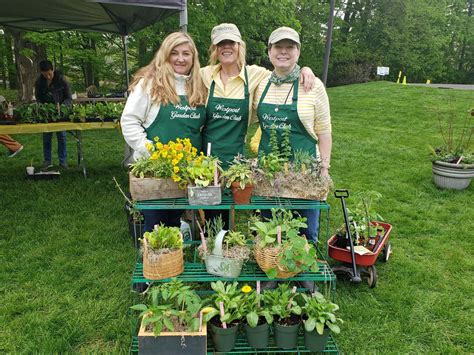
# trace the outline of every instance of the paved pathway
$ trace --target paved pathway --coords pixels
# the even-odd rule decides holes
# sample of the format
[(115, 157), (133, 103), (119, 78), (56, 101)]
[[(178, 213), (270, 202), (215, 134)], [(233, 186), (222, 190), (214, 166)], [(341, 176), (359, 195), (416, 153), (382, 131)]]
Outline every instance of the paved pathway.
[(433, 83), (431, 84), (411, 83), (407, 83), (407, 85), (420, 86), (430, 87), (434, 87), (448, 89), (468, 90), (474, 90), (474, 85), (454, 84), (437, 84)]

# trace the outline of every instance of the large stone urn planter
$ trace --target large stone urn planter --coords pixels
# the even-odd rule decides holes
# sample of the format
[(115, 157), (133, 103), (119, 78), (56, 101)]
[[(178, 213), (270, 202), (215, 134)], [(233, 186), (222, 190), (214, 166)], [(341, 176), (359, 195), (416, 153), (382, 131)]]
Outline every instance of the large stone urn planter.
[(466, 189), (469, 185), (471, 180), (474, 176), (474, 164), (458, 164), (450, 163), (439, 161), (433, 161), (432, 163), (433, 181), (438, 187), (446, 189), (452, 189), (461, 190)]

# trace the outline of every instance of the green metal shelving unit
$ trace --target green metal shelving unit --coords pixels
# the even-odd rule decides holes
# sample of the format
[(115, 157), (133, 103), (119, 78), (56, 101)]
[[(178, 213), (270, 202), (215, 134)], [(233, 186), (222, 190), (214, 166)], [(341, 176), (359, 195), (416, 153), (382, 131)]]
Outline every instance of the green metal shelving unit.
[[(189, 210), (208, 209), (214, 209), (234, 211), (278, 208), (291, 209), (318, 209), (326, 212), (326, 233), (329, 234), (329, 206), (326, 202), (297, 199), (281, 198), (271, 198), (252, 196), (250, 205), (235, 205), (227, 189), (223, 194), (221, 204), (213, 206), (189, 206), (187, 198), (177, 198), (142, 201), (134, 203), (135, 208), (141, 210), (168, 209), (185, 209)], [(269, 280), (265, 273), (261, 270), (256, 263), (246, 263), (240, 276), (236, 279), (226, 278), (208, 274), (204, 263), (186, 262), (184, 272), (176, 278), (186, 282), (211, 282), (219, 280), (226, 281), (252, 282), (257, 280), (264, 281)], [(267, 349), (254, 349), (249, 347), (246, 342), (245, 337), (242, 333), (238, 338), (235, 349), (225, 354), (287, 353), (300, 354), (311, 352), (303, 347), (304, 342), (303, 335), (299, 337), (297, 349), (287, 350), (279, 349), (272, 342)], [(335, 292), (336, 278), (331, 268), (326, 261), (322, 260), (319, 263), (319, 272), (312, 272), (302, 273), (284, 280), (273, 279), (283, 281), (310, 281), (321, 282)], [(171, 279), (165, 279), (157, 281), (146, 279), (143, 275), (143, 265), (140, 260), (136, 263), (131, 282), (132, 286), (149, 282), (167, 282)], [(340, 353), (332, 335), (323, 353)], [(131, 353), (138, 353), (138, 336), (133, 336), (131, 348)], [(208, 336), (208, 354), (219, 354), (214, 351), (211, 337)]]
[[(232, 351), (223, 353), (215, 351), (212, 342), (212, 337), (208, 336), (207, 355), (218, 354), (263, 354), (261, 353), (270, 354), (282, 353), (303, 354), (311, 353), (312, 352), (304, 347), (304, 339), (302, 335), (299, 336), (297, 348), (288, 350), (277, 348), (273, 342), (272, 336), (270, 339), (269, 347), (265, 349), (256, 349), (249, 347), (243, 334), (239, 334), (237, 339), (235, 348)], [(340, 354), (336, 343), (331, 334), (323, 354)], [(138, 354), (138, 336), (132, 337), (131, 352), (133, 354)]]
[[(250, 282), (259, 280), (262, 281), (267, 281), (269, 280), (265, 273), (260, 269), (256, 263), (246, 263), (243, 268), (241, 275), (236, 279), (221, 277), (207, 273), (206, 268), (204, 263), (185, 263), (184, 272), (176, 277), (184, 282), (212, 282), (220, 280), (225, 281), (229, 281)], [(279, 281), (300, 281), (304, 280), (311, 281), (322, 282), (326, 284), (333, 285), (333, 291), (335, 286), (336, 278), (329, 265), (324, 261), (318, 262), (319, 268), (319, 272), (312, 272), (302, 273), (290, 278), (284, 279), (272, 279)], [(169, 282), (171, 279), (164, 279), (155, 281), (146, 279), (143, 275), (143, 264), (137, 261), (132, 278), (132, 286), (135, 284), (149, 282)]]

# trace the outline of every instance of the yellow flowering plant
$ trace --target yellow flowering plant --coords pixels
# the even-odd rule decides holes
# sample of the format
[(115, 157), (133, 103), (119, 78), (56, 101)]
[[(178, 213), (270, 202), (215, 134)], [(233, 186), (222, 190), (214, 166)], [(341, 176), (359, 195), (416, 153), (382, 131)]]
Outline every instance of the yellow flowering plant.
[(202, 153), (198, 157), (197, 149), (193, 146), (188, 138), (183, 139), (178, 138), (174, 141), (170, 141), (164, 145), (156, 136), (153, 143), (147, 143), (147, 148), (151, 156), (140, 159), (135, 163), (131, 165), (131, 173), (135, 176), (141, 178), (147, 177), (164, 178), (171, 178), (183, 188), (186, 186), (187, 182), (184, 174), (188, 166), (197, 158), (202, 160)]
[(248, 325), (252, 328), (254, 328), (258, 325), (264, 323), (263, 318), (268, 324), (272, 324), (273, 320), (273, 315), (268, 308), (265, 307), (263, 294), (259, 294), (248, 285), (246, 285), (241, 288), (241, 290), (244, 294), (241, 305), (244, 314), (246, 314), (246, 320)]

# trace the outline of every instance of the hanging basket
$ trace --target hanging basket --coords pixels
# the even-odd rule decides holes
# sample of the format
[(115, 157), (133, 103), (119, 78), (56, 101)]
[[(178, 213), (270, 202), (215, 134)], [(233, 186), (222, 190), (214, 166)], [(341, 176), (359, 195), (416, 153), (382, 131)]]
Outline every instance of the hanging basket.
[(278, 255), (282, 247), (266, 247), (262, 248), (258, 247), (258, 241), (255, 248), (255, 258), (257, 263), (262, 270), (266, 273), (269, 269), (274, 268), (277, 270), (277, 274), (276, 278), (284, 279), (292, 277), (298, 274), (300, 272), (290, 272), (280, 266), (279, 259)]
[(148, 244), (146, 238), (143, 238), (144, 243), (143, 262), (143, 273), (144, 277), (150, 280), (159, 280), (174, 277), (180, 274), (184, 271), (184, 257), (182, 249), (172, 250), (168, 253), (164, 253), (150, 257)]

